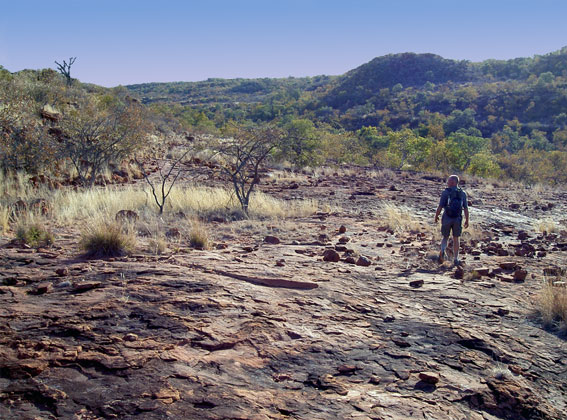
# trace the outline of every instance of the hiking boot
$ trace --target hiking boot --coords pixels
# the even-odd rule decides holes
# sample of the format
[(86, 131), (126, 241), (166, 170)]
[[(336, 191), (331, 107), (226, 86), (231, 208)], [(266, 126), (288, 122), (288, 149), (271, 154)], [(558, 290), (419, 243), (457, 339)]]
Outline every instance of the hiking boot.
[(462, 264), (461, 260), (457, 259), (455, 259), (454, 262), (454, 266), (461, 266)]
[(445, 259), (447, 259), (447, 255), (445, 251), (441, 251), (438, 258), (439, 263), (442, 264), (444, 263)]

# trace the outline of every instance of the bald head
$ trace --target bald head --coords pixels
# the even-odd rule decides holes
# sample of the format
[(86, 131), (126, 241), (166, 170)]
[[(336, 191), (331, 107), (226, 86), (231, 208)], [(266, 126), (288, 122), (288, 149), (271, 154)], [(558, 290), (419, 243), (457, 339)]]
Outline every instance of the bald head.
[(457, 187), (459, 183), (459, 177), (456, 175), (452, 175), (448, 177), (447, 184), (449, 188), (453, 187)]

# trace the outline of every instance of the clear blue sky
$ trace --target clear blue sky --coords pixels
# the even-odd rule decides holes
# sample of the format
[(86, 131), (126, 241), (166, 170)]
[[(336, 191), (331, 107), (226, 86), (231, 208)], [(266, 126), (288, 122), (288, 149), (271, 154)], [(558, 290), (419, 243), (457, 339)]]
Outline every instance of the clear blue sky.
[(32, 68), (54, 67), (53, 61), (78, 56), (72, 72), (79, 80), (108, 86), (155, 81), (192, 81), (215, 77), (280, 77), (325, 74), (341, 74), (380, 55), (402, 52), (431, 52), (449, 58), (479, 61), (489, 58), (502, 59), (548, 53), (567, 45), (567, 1), (563, 0), (396, 0), (385, 1), (375, 0), (206, 0), (200, 1), (88, 0), (0, 0), (0, 64), (11, 71)]

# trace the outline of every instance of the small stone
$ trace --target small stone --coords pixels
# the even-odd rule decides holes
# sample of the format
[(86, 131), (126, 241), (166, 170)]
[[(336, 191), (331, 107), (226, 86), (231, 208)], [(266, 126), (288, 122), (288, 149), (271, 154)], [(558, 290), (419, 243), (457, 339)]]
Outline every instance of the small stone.
[(67, 267), (63, 267), (56, 270), (55, 273), (60, 277), (64, 277), (69, 275), (69, 270)]
[(323, 260), (326, 261), (332, 262), (336, 262), (340, 261), (340, 254), (336, 251), (332, 249), (326, 249), (323, 254)]
[(422, 372), (420, 373), (419, 374), (419, 379), (424, 382), (434, 385), (438, 383), (440, 379), (438, 374), (434, 372)]
[(43, 283), (39, 283), (36, 287), (33, 294), (35, 294), (39, 295), (44, 294), (51, 290), (52, 286), (52, 283), (50, 282), (41, 282)]
[(526, 270), (522, 269), (516, 269), (513, 275), (514, 277), (514, 281), (519, 282), (524, 282), (528, 274)]
[(418, 279), (416, 280), (410, 281), (409, 285), (414, 288), (419, 288), (423, 286), (424, 284), (424, 280), (422, 279)]
[(474, 270), (479, 276), (488, 276), (490, 272), (490, 268), (486, 267), (481, 267)]
[(345, 226), (343, 225), (342, 224), (339, 228), (339, 232), (340, 234), (344, 234), (347, 230)]
[(57, 288), (62, 288), (69, 287), (71, 286), (71, 282), (69, 281), (63, 281), (53, 286)]
[(507, 309), (503, 308), (499, 308), (496, 313), (501, 316), (503, 316), (508, 315), (510, 311)]
[(357, 261), (356, 260), (356, 265), (366, 267), (371, 265), (371, 261), (368, 257), (362, 256), (361, 255)]
[(351, 264), (356, 264), (356, 260), (353, 256), (349, 256), (344, 259), (345, 264), (346, 263)]
[(280, 239), (274, 236), (266, 236), (264, 239), (264, 243), (271, 244), (280, 244)]
[(397, 346), (402, 348), (406, 348), (411, 346), (411, 344), (406, 341), (402, 339), (394, 338), (392, 338), (392, 342), (397, 345)]
[(342, 365), (337, 368), (339, 374), (343, 375), (347, 375), (355, 373), (358, 368), (356, 367), (358, 366), (345, 364), (346, 365)]
[(133, 342), (138, 340), (138, 335), (133, 333), (127, 333), (123, 338), (124, 341)]
[(285, 260), (283, 259), (281, 259), (276, 261), (276, 266), (280, 267), (284, 267), (285, 265)]
[(369, 382), (369, 383), (377, 385), (378, 384), (380, 384), (381, 380), (380, 376), (374, 375), (370, 377)]
[(175, 239), (179, 239), (181, 237), (181, 233), (178, 228), (170, 228), (165, 234), (167, 238)]
[(498, 265), (504, 270), (513, 270), (517, 268), (517, 263), (512, 261), (508, 261), (504, 262), (502, 262)]
[(350, 240), (350, 238), (345, 236), (342, 237), (338, 239), (339, 243), (344, 244), (348, 243)]
[(457, 279), (463, 279), (464, 275), (464, 271), (462, 267), (458, 266), (460, 267), (457, 267), (454, 274), (454, 278)]

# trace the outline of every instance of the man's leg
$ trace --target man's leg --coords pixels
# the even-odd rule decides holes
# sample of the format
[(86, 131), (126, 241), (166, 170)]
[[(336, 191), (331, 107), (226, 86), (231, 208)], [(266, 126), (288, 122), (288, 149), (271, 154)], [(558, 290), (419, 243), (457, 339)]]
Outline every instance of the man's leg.
[(441, 249), (439, 257), (439, 261), (442, 263), (443, 263), (446, 256), (446, 254), (445, 252), (447, 247), (448, 241), (449, 236), (444, 236), (441, 242)]
[(459, 236), (454, 236), (453, 239), (453, 247), (454, 263), (457, 264), (459, 263), (458, 257), (459, 251)]

